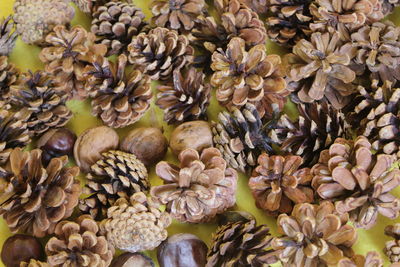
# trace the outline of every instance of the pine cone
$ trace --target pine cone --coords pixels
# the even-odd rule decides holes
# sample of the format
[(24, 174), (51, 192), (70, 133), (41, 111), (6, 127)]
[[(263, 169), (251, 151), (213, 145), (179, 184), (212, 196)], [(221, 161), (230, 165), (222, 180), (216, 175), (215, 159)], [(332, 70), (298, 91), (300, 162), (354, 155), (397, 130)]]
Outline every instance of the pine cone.
[(72, 0), (73, 4), (74, 2), (80, 10), (85, 13), (88, 14), (92, 15), (99, 7), (104, 5), (110, 1), (108, 0)]
[(124, 198), (129, 199), (130, 196), (137, 192), (147, 192), (149, 188), (149, 184), (147, 170), (141, 161), (137, 159), (134, 154), (127, 153), (120, 151), (109, 151), (102, 154), (103, 157), (93, 165), (91, 167), (91, 172), (86, 176), (87, 180), (84, 193), (90, 195), (81, 201), (79, 207), (83, 213), (89, 213), (94, 219), (102, 218), (106, 215), (107, 209), (114, 205), (115, 202), (120, 198)]
[(67, 96), (62, 92), (56, 91), (55, 85), (50, 76), (46, 72), (38, 71), (34, 73), (26, 73), (22, 78), (22, 83), (11, 87), (12, 93), (12, 102), (20, 109), (19, 113), (24, 117), (27, 118), (28, 130), (35, 136), (40, 135), (52, 128), (59, 128), (65, 126), (72, 116), (72, 112), (67, 108), (66, 104)]
[(260, 116), (254, 105), (247, 103), (241, 110), (234, 108), (231, 113), (225, 111), (218, 114), (219, 122), (212, 122), (213, 142), (214, 140), (215, 147), (219, 149), (223, 157), (230, 166), (238, 171), (245, 172), (250, 171), (252, 167), (256, 166), (258, 157), (263, 151), (272, 152), (272, 141), (267, 135), (267, 131), (268, 125), (264, 125), (260, 118)]
[(283, 236), (275, 238), (272, 242), (272, 248), (279, 251), (279, 258), (284, 267), (289, 266), (319, 266), (323, 267), (330, 266), (336, 266), (339, 260), (345, 256), (352, 256), (352, 251), (351, 246), (357, 241), (357, 233), (355, 228), (347, 223), (347, 218), (339, 216), (335, 212), (335, 207), (331, 202), (323, 201), (318, 205), (314, 205), (307, 203), (297, 204), (290, 215), (282, 214), (277, 218), (278, 232)]
[(52, 159), (46, 168), (42, 164), (41, 157), (42, 151), (38, 149), (33, 150), (29, 152), (23, 152), (20, 148), (16, 148), (11, 152), (8, 164), (11, 167), (1, 172), (0, 177), (0, 191), (3, 197), (0, 207), (0, 213), (10, 228), (12, 232), (22, 231), (35, 236), (40, 237), (53, 233), (57, 223), (63, 219), (71, 216), (74, 208), (78, 203), (78, 199), (81, 192), (80, 183), (75, 178), (79, 173), (79, 167), (64, 167), (69, 162), (66, 156)]
[(127, 53), (127, 47), (131, 41), (133, 36), (135, 36), (144, 30), (148, 24), (145, 21), (145, 16), (141, 9), (130, 3), (120, 2), (110, 2), (102, 6), (101, 6), (93, 13), (93, 17), (91, 29), (91, 32), (95, 34), (97, 38), (96, 42), (106, 45), (108, 49), (107, 56), (124, 53)]
[(157, 164), (156, 169), (157, 175), (164, 181), (164, 185), (151, 187), (150, 195), (160, 203), (166, 206), (172, 217), (182, 222), (196, 223), (209, 221), (211, 219), (234, 205), (236, 200), (235, 195), (237, 184), (237, 172), (230, 168), (226, 168), (226, 163), (221, 154), (216, 148), (207, 148), (202, 151), (201, 156), (195, 149), (186, 149), (179, 154), (180, 166), (173, 165), (163, 161)]
[(268, 6), (270, 3), (270, 1), (268, 0), (240, 0), (240, 2), (244, 4), (248, 7), (250, 8), (259, 15), (263, 15), (267, 13), (268, 11)]
[(164, 120), (170, 124), (179, 123), (187, 121), (197, 120), (206, 118), (206, 112), (211, 96), (211, 88), (209, 84), (204, 81), (205, 77), (204, 73), (192, 67), (182, 74), (182, 72), (178, 70), (173, 73), (173, 85), (162, 85), (158, 87), (159, 91), (156, 104), (162, 109), (164, 110)]
[(339, 261), (338, 266), (339, 267), (383, 267), (383, 261), (380, 256), (376, 251), (371, 251), (367, 253), (365, 257), (362, 255), (356, 255), (351, 258), (344, 258)]
[(0, 19), (0, 56), (8, 56), (12, 51), (15, 45), (17, 34), (14, 30), (14, 25), (13, 21), (11, 21), (12, 16), (8, 16), (7, 18)]
[(385, 234), (394, 238), (391, 240), (386, 242), (385, 245), (384, 252), (390, 260), (392, 263), (396, 263), (400, 262), (400, 248), (399, 250), (400, 244), (400, 224), (398, 223), (397, 223), (393, 225), (389, 225), (385, 227)]
[(51, 238), (47, 243), (45, 249), (47, 256), (47, 261), (52, 267), (73, 266), (109, 266), (113, 258), (114, 253), (114, 249), (107, 241), (105, 237), (100, 234), (99, 227), (96, 222), (88, 215), (83, 215), (76, 219), (76, 222), (70, 221), (63, 221), (57, 224), (55, 231), (55, 236)]
[(109, 217), (100, 223), (100, 227), (103, 233), (105, 233), (109, 243), (119, 249), (133, 253), (136, 252), (146, 250), (151, 250), (159, 246), (161, 242), (167, 238), (168, 234), (166, 229), (171, 223), (171, 218), (169, 214), (160, 210), (158, 205), (153, 203), (151, 199), (146, 197), (145, 193), (139, 192), (131, 196), (130, 202), (124, 198), (117, 200), (114, 206), (108, 209), (107, 213)]
[(23, 41), (29, 44), (37, 44), (42, 45), (47, 34), (51, 32), (56, 25), (68, 25), (75, 15), (75, 11), (73, 7), (69, 5), (70, 0), (16, 0), (14, 4), (14, 14), (13, 19), (16, 25), (16, 32), (20, 35)]
[(325, 150), (321, 152), (319, 163), (313, 166), (312, 170), (313, 178), (312, 185), (322, 199), (330, 200), (335, 202), (336, 209), (340, 214), (349, 213), (350, 217), (357, 227), (368, 229), (376, 224), (378, 213), (391, 219), (397, 218), (400, 210), (400, 199), (390, 194), (390, 191), (400, 185), (400, 170), (393, 166), (396, 157), (384, 154), (372, 154), (371, 145), (366, 137), (360, 135), (354, 142), (339, 138), (330, 146), (329, 150)]
[(34, 259), (30, 259), (30, 261), (28, 262), (22, 262), (20, 263), (20, 267), (50, 267), (50, 265), (48, 263), (39, 261)]
[(70, 98), (74, 97), (75, 98), (82, 99), (86, 97), (86, 92), (84, 89), (84, 67), (92, 63), (93, 59), (97, 56), (104, 56), (107, 50), (106, 46), (101, 44), (94, 44), (95, 39), (95, 35), (87, 31), (80, 26), (76, 26), (69, 30), (65, 27), (60, 25), (55, 27), (51, 33), (46, 38), (46, 42), (48, 43), (48, 47), (44, 48), (39, 55), (40, 60), (46, 65), (45, 70), (54, 76), (60, 90), (66, 92)]
[(7, 56), (0, 56), (0, 107), (8, 109), (8, 105), (10, 104), (10, 87), (17, 84), (20, 73), (20, 71), (16, 68), (14, 64), (10, 63)]
[(291, 120), (287, 114), (282, 114), (277, 121), (272, 123), (273, 129), (270, 130), (269, 135), (273, 142), (279, 145), (281, 150), (296, 155), (303, 157), (303, 166), (311, 166), (317, 162), (321, 151), (328, 148), (334, 141), (337, 137), (346, 137), (349, 133), (351, 125), (348, 124), (343, 113), (335, 109), (328, 103), (324, 101), (320, 103), (301, 104), (297, 105), (299, 116), (296, 120)]
[(86, 77), (87, 81), (85, 87), (88, 93), (92, 98), (92, 115), (100, 117), (107, 126), (115, 128), (121, 128), (132, 124), (138, 121), (145, 113), (149, 109), (152, 96), (150, 80), (149, 76), (143, 74), (140, 70), (126, 71), (127, 57), (122, 53), (118, 58), (117, 64), (111, 62), (106, 58), (98, 56), (93, 65), (85, 68)]
[(235, 267), (246, 266), (251, 267), (268, 266), (273, 263), (277, 262), (276, 252), (270, 248), (272, 237), (269, 232), (269, 228), (265, 225), (256, 226), (255, 220), (242, 222), (230, 223), (219, 228), (213, 236), (213, 243), (212, 247), (209, 251), (206, 267), (223, 266), (230, 266)]

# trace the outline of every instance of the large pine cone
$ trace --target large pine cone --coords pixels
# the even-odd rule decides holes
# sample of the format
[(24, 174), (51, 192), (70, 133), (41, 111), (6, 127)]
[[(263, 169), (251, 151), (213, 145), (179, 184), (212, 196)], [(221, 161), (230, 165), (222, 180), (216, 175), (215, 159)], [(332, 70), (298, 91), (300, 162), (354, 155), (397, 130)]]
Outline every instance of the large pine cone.
[(378, 252), (374, 251), (370, 251), (365, 255), (367, 256), (360, 255), (356, 255), (350, 258), (344, 258), (339, 261), (337, 266), (340, 267), (383, 267), (383, 261)]
[(398, 223), (397, 223), (393, 225), (389, 225), (385, 227), (385, 234), (393, 238), (392, 240), (386, 242), (385, 245), (384, 251), (392, 263), (396, 263), (400, 262), (400, 224)]
[(237, 184), (237, 175), (236, 171), (226, 166), (227, 165), (220, 152), (215, 148), (207, 148), (202, 151), (201, 156), (195, 149), (186, 149), (179, 154), (180, 167), (163, 161), (157, 164), (156, 169), (157, 175), (164, 181), (164, 185), (152, 187), (150, 193), (152, 197), (162, 204), (167, 205), (167, 211), (176, 219), (182, 222), (187, 222), (196, 223), (208, 221), (218, 214), (223, 212), (234, 205), (236, 201), (235, 195)]
[(179, 35), (176, 31), (158, 27), (152, 30), (148, 33), (141, 33), (137, 36), (133, 37), (131, 44), (128, 46), (129, 56), (129, 62), (139, 68), (143, 69), (144, 73), (150, 75), (151, 79), (156, 80), (167, 80), (171, 78), (174, 70), (179, 70), (192, 61), (192, 57), (194, 53), (194, 49), (189, 45), (189, 41), (187, 37), (183, 35)]
[(368, 229), (376, 224), (378, 213), (391, 219), (397, 218), (400, 210), (400, 199), (390, 194), (390, 191), (400, 185), (400, 170), (393, 166), (396, 160), (394, 156), (383, 154), (372, 154), (372, 148), (367, 138), (363, 136), (359, 136), (354, 142), (339, 138), (330, 146), (329, 150), (325, 150), (321, 152), (319, 163), (313, 166), (312, 170), (313, 178), (312, 185), (322, 199), (334, 201), (337, 211), (342, 214), (349, 213), (356, 226)]
[(45, 249), (47, 256), (47, 262), (53, 267), (61, 267), (65, 266), (78, 267), (83, 266), (92, 267), (102, 267), (109, 266), (113, 258), (114, 253), (114, 249), (107, 241), (105, 237), (100, 234), (99, 228), (97, 222), (87, 215), (82, 215), (76, 219), (76, 222), (70, 221), (63, 221), (57, 224), (55, 231), (55, 236), (51, 238), (47, 243)]
[[(11, 15), (6, 18), (0, 19), (0, 56), (8, 56), (14, 48), (17, 37), (17, 32), (13, 31), (14, 29), (14, 24), (11, 20)], [(2, 77), (1, 74), (0, 77)]]
[(79, 209), (84, 213), (89, 213), (93, 218), (97, 219), (102, 218), (106, 215), (107, 209), (114, 205), (115, 202), (120, 198), (124, 198), (129, 199), (130, 196), (137, 192), (147, 192), (149, 188), (149, 184), (147, 170), (141, 161), (137, 159), (135, 155), (119, 151), (109, 151), (102, 154), (102, 158), (93, 165), (91, 167), (91, 172), (86, 176), (87, 180), (83, 193), (88, 194), (88, 197), (80, 201)]
[(15, 64), (10, 63), (7, 56), (0, 56), (0, 108), (9, 108), (8, 106), (10, 102), (10, 87), (17, 84), (20, 73), (18, 69), (13, 65)]
[(114, 206), (108, 209), (108, 218), (104, 220), (100, 223), (101, 230), (106, 236), (110, 244), (119, 249), (133, 253), (136, 252), (146, 250), (151, 250), (159, 246), (161, 242), (167, 238), (168, 234), (166, 229), (171, 223), (171, 216), (166, 212), (162, 212), (157, 204), (156, 204), (142, 192), (139, 192), (132, 195), (129, 201), (124, 198), (117, 200)]
[(223, 266), (241, 267), (242, 266), (253, 267), (268, 266), (273, 263), (277, 262), (276, 252), (270, 248), (272, 237), (269, 232), (269, 228), (265, 225), (256, 226), (255, 220), (242, 222), (230, 223), (219, 228), (213, 236), (213, 243), (211, 248), (209, 251), (206, 267)]
[(2, 196), (2, 202), (0, 208), (0, 213), (3, 217), (10, 228), (12, 232), (22, 231), (35, 236), (40, 237), (53, 233), (57, 223), (63, 219), (71, 216), (74, 208), (78, 203), (78, 199), (81, 192), (80, 183), (75, 177), (79, 174), (79, 167), (64, 167), (69, 162), (66, 156), (59, 158), (53, 158), (46, 168), (42, 164), (41, 157), (42, 151), (38, 149), (33, 150), (29, 152), (23, 152), (20, 148), (16, 148), (11, 152), (8, 164), (11, 168), (0, 171), (0, 192)]

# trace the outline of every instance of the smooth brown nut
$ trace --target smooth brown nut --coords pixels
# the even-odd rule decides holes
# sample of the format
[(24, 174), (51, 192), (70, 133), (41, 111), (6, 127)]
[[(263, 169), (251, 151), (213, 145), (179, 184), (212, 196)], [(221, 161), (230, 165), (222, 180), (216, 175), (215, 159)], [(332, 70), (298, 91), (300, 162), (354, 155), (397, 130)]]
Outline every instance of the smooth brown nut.
[(170, 140), (170, 147), (172, 151), (175, 155), (179, 155), (181, 151), (190, 148), (197, 150), (199, 152), (205, 148), (212, 147), (213, 145), (212, 136), (212, 132), (209, 123), (202, 121), (190, 121), (192, 122), (187, 122), (180, 125), (173, 131)]
[(161, 267), (204, 267), (206, 263), (207, 253), (208, 249), (206, 244), (196, 236), (191, 234), (178, 234), (171, 236), (160, 245), (157, 250), (157, 256), (160, 266)]
[(141, 253), (124, 253), (119, 256), (113, 260), (110, 266), (111, 267), (154, 267), (154, 263), (151, 258), (148, 257)]
[(44, 252), (42, 246), (36, 238), (28, 235), (17, 234), (8, 238), (3, 245), (1, 253), (1, 258), (6, 267), (19, 267), (21, 262), (28, 262), (32, 259), (39, 260), (43, 258)]
[(74, 157), (77, 164), (80, 168), (82, 172), (88, 173), (90, 171), (90, 167), (101, 158), (101, 154), (107, 151), (117, 149), (119, 144), (119, 138), (117, 133), (113, 129), (106, 126), (98, 126), (100, 127), (90, 128), (85, 131), (80, 135), (75, 143), (74, 150)]
[(147, 166), (151, 165), (158, 162), (163, 159), (168, 149), (168, 142), (163, 134), (159, 128), (144, 127), (142, 128), (138, 128), (131, 131), (129, 133), (123, 140), (120, 146), (120, 149), (126, 152), (132, 153)]

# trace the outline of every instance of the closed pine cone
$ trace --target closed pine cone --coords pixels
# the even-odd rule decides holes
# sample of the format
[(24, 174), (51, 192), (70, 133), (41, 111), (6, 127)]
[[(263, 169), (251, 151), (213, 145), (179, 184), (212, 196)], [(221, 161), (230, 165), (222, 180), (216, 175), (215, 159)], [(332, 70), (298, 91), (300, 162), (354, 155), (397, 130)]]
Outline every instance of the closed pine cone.
[(249, 221), (241, 221), (227, 224), (219, 228), (213, 236), (213, 242), (210, 251), (209, 249), (206, 267), (225, 266), (239, 267), (244, 266), (253, 267), (268, 266), (273, 263), (277, 262), (276, 252), (270, 248), (272, 239), (272, 237), (269, 232), (269, 228), (265, 225), (256, 226), (255, 220), (251, 220)]
[(152, 187), (150, 193), (152, 197), (162, 204), (167, 205), (167, 210), (172, 217), (182, 222), (196, 223), (209, 221), (218, 214), (223, 212), (234, 205), (236, 201), (235, 195), (237, 184), (237, 174), (235, 170), (228, 168), (226, 163), (221, 154), (216, 148), (207, 148), (202, 151), (201, 156), (195, 149), (186, 149), (179, 154), (180, 165), (178, 166), (163, 161), (157, 164), (156, 169), (157, 175), (164, 181), (164, 185)]
[(162, 85), (158, 87), (159, 91), (156, 104), (162, 109), (164, 110), (164, 120), (171, 124), (177, 123), (181, 123), (186, 121), (197, 120), (206, 118), (206, 112), (211, 96), (211, 86), (204, 81), (205, 77), (204, 73), (192, 67), (183, 73), (180, 71), (175, 71), (173, 75), (173, 85)]
[(110, 62), (107, 58), (101, 57), (97, 57), (93, 65), (85, 68), (86, 77), (87, 81), (85, 87), (92, 99), (92, 115), (100, 117), (107, 126), (114, 128), (119, 128), (127, 126), (134, 123), (140, 119), (150, 107), (150, 102), (152, 98), (152, 94), (150, 80), (149, 76), (144, 74), (139, 70), (126, 71), (127, 57), (122, 53), (118, 58), (117, 63)]
[(354, 142), (339, 138), (331, 145), (329, 149), (321, 152), (319, 163), (313, 166), (312, 170), (313, 178), (312, 185), (321, 198), (334, 201), (336, 209), (341, 214), (349, 213), (352, 221), (354, 221), (356, 226), (368, 229), (376, 224), (378, 213), (391, 219), (397, 218), (400, 210), (400, 200), (389, 192), (400, 184), (400, 170), (392, 165), (396, 162), (394, 156), (383, 154), (372, 154), (372, 148), (367, 138), (363, 136), (359, 136)]
[(129, 55), (129, 62), (139, 68), (143, 69), (144, 73), (149, 75), (154, 80), (167, 80), (171, 78), (174, 70), (178, 70), (191, 63), (194, 50), (189, 44), (188, 38), (184, 35), (179, 35), (176, 31), (158, 27), (147, 33), (141, 33), (133, 38), (131, 43), (128, 47)]
[(400, 242), (400, 224), (398, 223), (397, 223), (393, 225), (389, 225), (385, 227), (385, 234), (393, 238), (392, 240), (388, 241), (385, 243), (384, 252), (392, 263), (396, 263), (400, 262), (400, 248), (399, 250)]
[(0, 19), (0, 56), (8, 56), (11, 52), (15, 45), (15, 44), (17, 37), (17, 32), (13, 31), (14, 29), (14, 24), (11, 19), (12, 19), (10, 15), (6, 18)]
[(102, 159), (101, 159), (91, 166), (91, 172), (86, 176), (87, 180), (83, 193), (90, 195), (82, 200), (80, 202), (79, 208), (84, 213), (89, 213), (94, 219), (102, 218), (106, 215), (107, 209), (114, 205), (115, 202), (120, 198), (124, 198), (129, 199), (130, 196), (137, 192), (147, 192), (149, 188), (149, 184), (147, 170), (141, 161), (137, 159), (135, 155), (130, 153), (126, 153), (121, 151), (109, 151), (102, 154)]
[(8, 57), (6, 56), (0, 56), (0, 107), (3, 108), (7, 108), (8, 110), (8, 106), (10, 102), (10, 87), (17, 84), (20, 73), (20, 71), (13, 65), (15, 64), (10, 63)]
[(167, 238), (168, 234), (166, 229), (171, 223), (171, 216), (166, 212), (162, 212), (157, 204), (155, 203), (142, 192), (139, 192), (132, 195), (129, 201), (124, 198), (117, 200), (114, 206), (108, 209), (108, 218), (104, 220), (99, 224), (102, 231), (106, 236), (109, 243), (115, 247), (122, 250), (127, 251), (132, 253), (145, 250), (151, 250), (159, 246), (161, 242)]
[(22, 231), (35, 236), (40, 237), (53, 233), (56, 225), (61, 220), (71, 216), (74, 208), (78, 203), (78, 199), (81, 192), (80, 183), (75, 177), (79, 174), (79, 167), (64, 167), (68, 162), (68, 157), (53, 158), (46, 167), (42, 165), (41, 157), (42, 151), (38, 149), (33, 150), (29, 152), (23, 152), (20, 148), (16, 148), (11, 152), (8, 164), (9, 168), (0, 172), (0, 192), (2, 193), (3, 201), (0, 207), (0, 213), (10, 228), (12, 232)]
[(378, 252), (374, 251), (371, 251), (366, 254), (366, 256), (360, 255), (356, 255), (350, 258), (344, 258), (339, 261), (338, 266), (339, 267), (383, 267), (383, 261)]
[(53, 267), (104, 267), (109, 266), (113, 258), (114, 252), (114, 248), (109, 244), (104, 236), (100, 234), (100, 230), (98, 224), (88, 215), (82, 215), (74, 221), (63, 221), (57, 224), (55, 231), (55, 236), (51, 238), (47, 243), (45, 249), (47, 257), (47, 262)]

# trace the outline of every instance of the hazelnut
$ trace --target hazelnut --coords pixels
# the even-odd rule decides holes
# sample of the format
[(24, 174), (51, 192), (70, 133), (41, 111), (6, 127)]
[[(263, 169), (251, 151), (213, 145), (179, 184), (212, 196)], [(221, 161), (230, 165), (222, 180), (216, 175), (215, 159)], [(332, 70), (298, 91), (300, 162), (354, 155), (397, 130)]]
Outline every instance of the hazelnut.
[(151, 258), (148, 257), (141, 253), (124, 253), (119, 256), (113, 260), (110, 266), (111, 267), (154, 267), (154, 263)]
[(32, 259), (41, 260), (44, 254), (42, 246), (36, 238), (28, 235), (17, 234), (8, 238), (3, 245), (1, 253), (1, 259), (6, 267), (19, 267), (21, 262), (28, 262)]
[(75, 143), (74, 150), (74, 154), (75, 160), (77, 164), (83, 172), (87, 173), (90, 171), (90, 167), (102, 157), (101, 154), (106, 151), (113, 150), (117, 148), (119, 143), (119, 138), (117, 133), (113, 129), (106, 126), (101, 126), (92, 128), (86, 130), (80, 135)]
[(159, 128), (148, 128), (142, 127), (144, 128), (138, 128), (131, 131), (128, 134), (123, 140), (121, 144), (120, 149), (126, 152), (132, 153), (147, 166), (151, 165), (158, 162), (163, 159), (168, 149), (168, 144), (167, 140)]
[(211, 129), (209, 123), (202, 121), (190, 121), (192, 122), (187, 122), (180, 125), (173, 131), (170, 140), (170, 147), (172, 151), (175, 155), (179, 155), (181, 151), (190, 148), (197, 150), (199, 152), (205, 148), (212, 147), (213, 143), (212, 139), (213, 137)]
[(191, 234), (177, 234), (172, 236), (171, 236), (161, 244), (158, 248), (157, 252), (157, 256), (160, 266), (161, 267), (204, 267), (206, 263), (207, 253), (208, 249), (206, 244), (196, 236)]
[(244, 222), (248, 221), (255, 220), (255, 217), (251, 214), (245, 211), (225, 211), (224, 213), (217, 215), (217, 221), (219, 226), (221, 226), (225, 225), (229, 223)]

